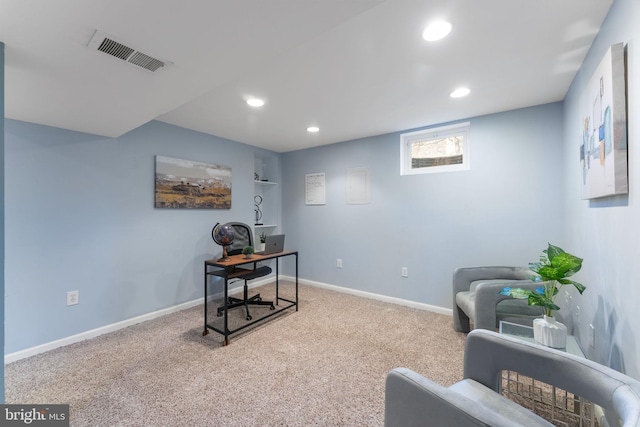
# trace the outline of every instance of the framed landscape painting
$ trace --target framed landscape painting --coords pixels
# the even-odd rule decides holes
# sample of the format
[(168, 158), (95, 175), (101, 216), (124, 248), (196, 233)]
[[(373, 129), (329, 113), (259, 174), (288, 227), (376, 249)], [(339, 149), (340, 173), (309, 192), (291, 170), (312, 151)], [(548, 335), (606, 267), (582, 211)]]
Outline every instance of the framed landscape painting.
[(624, 45), (620, 43), (611, 46), (598, 66), (584, 91), (580, 102), (582, 135), (580, 158), (582, 169), (583, 199), (592, 199), (628, 193), (627, 152), (627, 133), (625, 64)]
[(232, 176), (230, 167), (216, 165), (187, 160), (178, 159), (156, 155), (155, 164), (155, 208), (187, 208), (210, 209), (231, 209), (231, 200)]

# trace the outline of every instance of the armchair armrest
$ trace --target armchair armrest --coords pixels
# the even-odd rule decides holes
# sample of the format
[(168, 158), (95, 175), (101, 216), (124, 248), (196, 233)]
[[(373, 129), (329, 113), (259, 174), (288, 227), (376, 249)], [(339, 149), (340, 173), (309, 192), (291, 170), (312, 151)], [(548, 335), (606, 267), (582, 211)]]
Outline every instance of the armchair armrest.
[[(395, 368), (387, 374), (385, 393), (385, 427), (440, 426), (473, 427), (479, 426), (506, 427), (511, 427), (522, 424), (514, 423), (514, 414), (506, 408), (513, 408), (511, 402), (506, 402), (502, 413), (496, 412), (489, 407), (452, 389), (444, 387), (406, 368)], [(537, 425), (550, 425), (542, 420)], [(492, 393), (488, 388), (487, 393)]]
[[(485, 283), (481, 283), (476, 287), (475, 294), (475, 324), (477, 328), (488, 329), (492, 329), (496, 326), (497, 304), (503, 300), (514, 299), (509, 296), (501, 295), (500, 292), (504, 287), (520, 288), (534, 290), (542, 285), (528, 280), (504, 281), (506, 282), (493, 281)], [(523, 305), (527, 302), (523, 300)]]
[(501, 290), (506, 287), (527, 289), (528, 290), (534, 290), (542, 285), (542, 282), (533, 282), (530, 280), (523, 280), (505, 281), (493, 280), (491, 281), (478, 284), (475, 291), (477, 304), (486, 305), (491, 305), (495, 306), (498, 302), (508, 299), (513, 299), (512, 297), (500, 294)]
[(482, 407), (472, 400), (448, 389), (406, 368), (396, 368), (389, 372), (386, 379), (385, 396), (385, 427), (401, 427), (424, 426), (427, 419), (427, 425), (456, 426), (464, 427), (488, 425), (474, 418), (469, 412), (482, 412)]
[(453, 274), (453, 289), (454, 299), (457, 292), (470, 291), (471, 283), (476, 281), (483, 280), (526, 280), (535, 275), (532, 271), (524, 267), (489, 266), (487, 267), (473, 267), (457, 268)]

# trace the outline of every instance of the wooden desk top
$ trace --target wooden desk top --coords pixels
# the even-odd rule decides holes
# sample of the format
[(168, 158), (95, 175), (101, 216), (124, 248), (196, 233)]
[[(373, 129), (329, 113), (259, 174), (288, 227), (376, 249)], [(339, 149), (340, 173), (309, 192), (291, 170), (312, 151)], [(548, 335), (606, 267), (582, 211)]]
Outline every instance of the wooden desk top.
[(231, 267), (260, 261), (267, 260), (289, 255), (297, 254), (297, 251), (291, 250), (284, 250), (284, 251), (276, 253), (265, 255), (256, 254), (254, 253), (252, 258), (248, 258), (243, 254), (234, 255), (227, 257), (230, 259), (227, 261), (222, 261), (219, 259), (214, 259), (206, 260), (204, 264), (208, 265), (220, 267)]

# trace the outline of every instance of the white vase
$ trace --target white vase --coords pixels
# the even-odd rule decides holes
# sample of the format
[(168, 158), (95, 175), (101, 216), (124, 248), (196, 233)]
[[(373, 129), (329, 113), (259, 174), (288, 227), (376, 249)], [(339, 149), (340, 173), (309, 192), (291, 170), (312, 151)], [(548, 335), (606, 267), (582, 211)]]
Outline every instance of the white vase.
[(551, 316), (544, 315), (544, 317), (534, 319), (533, 323), (534, 339), (539, 343), (546, 346), (554, 348), (565, 348), (567, 339), (567, 327), (562, 323), (557, 321)]

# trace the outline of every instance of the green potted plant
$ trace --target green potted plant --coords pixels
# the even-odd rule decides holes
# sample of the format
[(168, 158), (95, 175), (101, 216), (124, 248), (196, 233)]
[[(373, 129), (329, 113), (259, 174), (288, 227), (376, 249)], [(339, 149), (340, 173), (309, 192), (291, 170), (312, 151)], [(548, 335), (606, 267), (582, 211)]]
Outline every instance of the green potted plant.
[(242, 252), (245, 256), (245, 258), (253, 258), (254, 250), (255, 249), (251, 246), (245, 246), (244, 248), (243, 246)]
[(262, 251), (265, 249), (266, 240), (267, 236), (265, 232), (263, 232), (259, 234), (259, 250)]
[(572, 284), (581, 295), (586, 288), (583, 284), (567, 278), (581, 270), (583, 259), (571, 254), (556, 246), (548, 243), (548, 248), (542, 251), (539, 262), (529, 264), (529, 268), (537, 275), (531, 277), (533, 281), (543, 283), (540, 287), (535, 290), (505, 287), (500, 293), (514, 298), (527, 299), (529, 305), (543, 307), (545, 316), (541, 319), (535, 319), (533, 324), (534, 328), (534, 338), (539, 342), (550, 347), (562, 348), (566, 347), (566, 326), (554, 319), (552, 312), (561, 308), (554, 303), (559, 291), (562, 286)]

